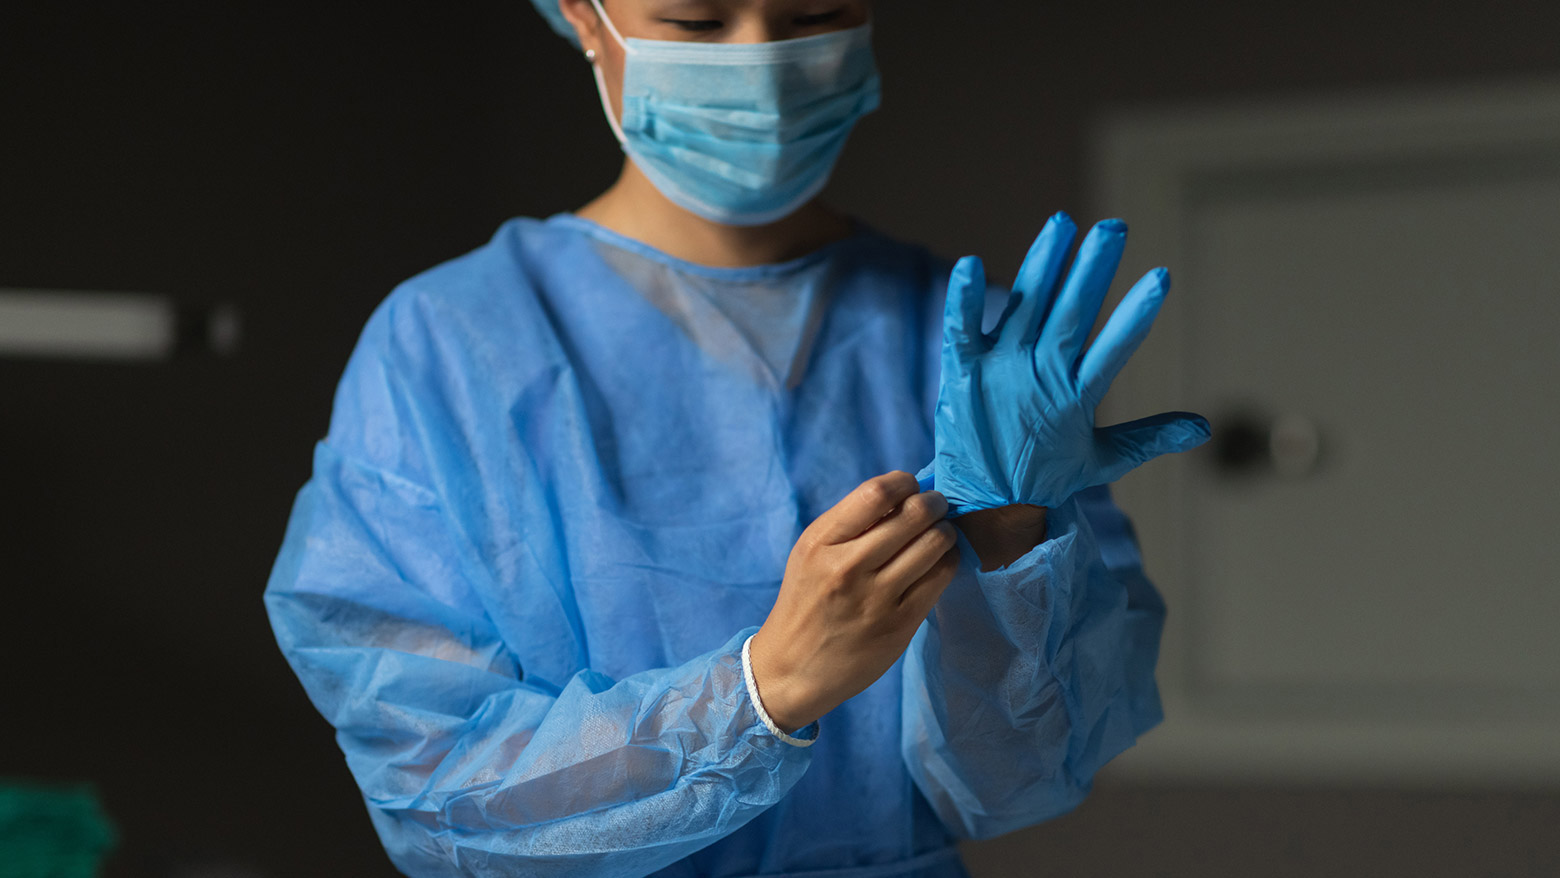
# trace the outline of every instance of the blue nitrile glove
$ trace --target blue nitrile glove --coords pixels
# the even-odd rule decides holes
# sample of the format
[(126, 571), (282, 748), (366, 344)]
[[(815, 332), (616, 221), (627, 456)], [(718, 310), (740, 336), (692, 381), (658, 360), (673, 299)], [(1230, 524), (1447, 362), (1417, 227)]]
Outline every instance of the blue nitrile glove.
[(1077, 227), (1060, 212), (1048, 222), (1026, 256), (1001, 319), (991, 335), (981, 333), (986, 291), (983, 263), (973, 255), (958, 261), (950, 277), (945, 316), (941, 382), (935, 418), (934, 485), (950, 502), (950, 516), (1014, 504), (1054, 507), (1084, 488), (1112, 482), (1155, 456), (1192, 449), (1210, 437), (1208, 421), (1195, 414), (1171, 412), (1107, 428), (1095, 428), (1094, 410), (1114, 379), (1148, 333), (1170, 283), (1165, 269), (1152, 270), (1129, 291), (1087, 352), (1084, 347), (1120, 261), (1128, 228), (1120, 219), (1100, 222), (1088, 234), (1058, 295), (1054, 292)]

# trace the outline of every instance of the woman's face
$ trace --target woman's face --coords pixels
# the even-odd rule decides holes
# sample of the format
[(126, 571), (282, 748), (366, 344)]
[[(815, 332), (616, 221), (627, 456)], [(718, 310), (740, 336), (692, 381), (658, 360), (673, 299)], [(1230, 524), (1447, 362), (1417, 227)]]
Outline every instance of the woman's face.
[[(865, 24), (870, 17), (871, 0), (600, 0), (603, 7), (622, 37), (669, 41), (753, 43), (787, 40), (844, 30)], [(625, 56), (624, 48), (613, 38), (589, 0), (560, 0), (561, 11), (577, 32), (583, 49), (590, 53), (603, 75), (613, 113), (621, 119), (621, 98)]]

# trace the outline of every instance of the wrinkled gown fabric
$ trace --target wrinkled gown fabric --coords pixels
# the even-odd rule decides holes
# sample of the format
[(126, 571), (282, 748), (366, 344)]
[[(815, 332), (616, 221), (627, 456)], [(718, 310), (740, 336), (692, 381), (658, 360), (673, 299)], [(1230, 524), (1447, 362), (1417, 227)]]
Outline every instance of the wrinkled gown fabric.
[(1086, 795), (1094, 772), (1161, 717), (1153, 676), (1164, 607), (1143, 574), (1129, 524), (1100, 488), (1052, 509), (1047, 540), (1004, 570), (979, 573), (967, 543), (961, 570), (899, 663), (871, 687), (822, 718), (813, 747), (790, 745), (766, 731), (744, 686), (740, 650), (776, 600), (786, 559), (802, 528), (868, 477), (894, 469), (914, 471), (930, 459), (947, 263), (866, 230), (791, 263), (722, 270), (684, 263), (571, 215), (506, 223), (488, 245), (400, 285), (371, 316), (338, 388), (329, 434), (315, 449), (313, 477), (299, 493), (265, 598), (279, 645), (338, 739), (390, 858), (409, 876), (793, 876), (947, 878), (964, 875), (954, 841), (1008, 832), (1067, 811)]

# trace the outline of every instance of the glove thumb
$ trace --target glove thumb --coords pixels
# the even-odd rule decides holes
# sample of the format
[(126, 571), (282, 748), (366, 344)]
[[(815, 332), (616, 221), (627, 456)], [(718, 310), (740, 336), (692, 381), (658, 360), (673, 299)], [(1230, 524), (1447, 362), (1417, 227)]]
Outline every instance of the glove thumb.
[(1097, 430), (1096, 437), (1105, 452), (1106, 459), (1101, 474), (1107, 476), (1103, 483), (1115, 482), (1127, 473), (1148, 461), (1165, 454), (1187, 451), (1206, 442), (1211, 434), (1210, 424), (1203, 416), (1185, 412), (1169, 412)]

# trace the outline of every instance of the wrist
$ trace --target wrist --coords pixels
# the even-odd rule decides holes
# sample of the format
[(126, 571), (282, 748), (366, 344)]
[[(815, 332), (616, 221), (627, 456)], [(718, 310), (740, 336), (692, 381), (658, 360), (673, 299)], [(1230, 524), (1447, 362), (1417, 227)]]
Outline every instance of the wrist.
[(805, 727), (818, 717), (808, 714), (805, 687), (797, 674), (788, 667), (782, 657), (770, 649), (771, 644), (765, 635), (765, 629), (761, 628), (747, 644), (749, 663), (759, 707), (783, 733), (789, 734)]
[(952, 521), (961, 530), (979, 558), (983, 571), (992, 571), (1008, 565), (1027, 554), (1045, 540), (1047, 532), (1047, 508), (1025, 504), (1014, 504), (1008, 506), (970, 512)]

